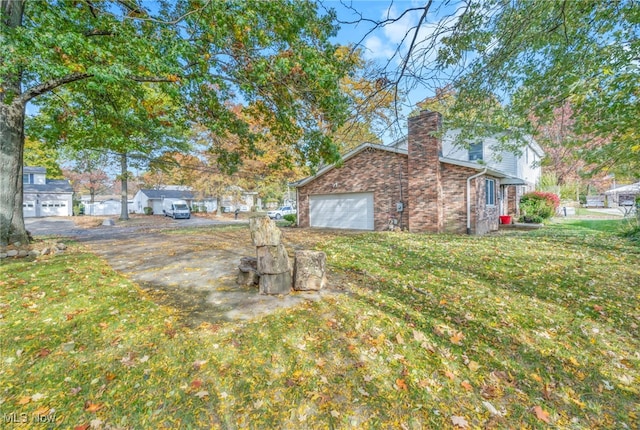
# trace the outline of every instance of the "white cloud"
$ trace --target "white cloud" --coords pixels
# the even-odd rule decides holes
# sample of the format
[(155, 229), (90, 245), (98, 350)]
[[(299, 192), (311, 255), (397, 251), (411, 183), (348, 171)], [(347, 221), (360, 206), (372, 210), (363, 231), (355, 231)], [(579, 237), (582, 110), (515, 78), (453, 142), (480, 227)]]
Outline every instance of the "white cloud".
[(370, 59), (382, 59), (387, 60), (393, 57), (395, 53), (396, 46), (388, 43), (384, 43), (379, 37), (375, 36), (371, 36), (364, 41), (365, 52), (365, 58)]

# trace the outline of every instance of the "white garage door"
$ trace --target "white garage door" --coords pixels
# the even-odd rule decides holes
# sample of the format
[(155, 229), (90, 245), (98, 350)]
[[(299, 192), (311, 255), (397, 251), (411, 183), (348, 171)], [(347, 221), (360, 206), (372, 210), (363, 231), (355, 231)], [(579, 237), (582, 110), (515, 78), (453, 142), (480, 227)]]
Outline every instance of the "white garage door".
[(67, 216), (69, 215), (66, 201), (42, 201), (40, 211), (40, 216)]
[(23, 204), (23, 216), (26, 217), (35, 217), (36, 215), (36, 202), (34, 201), (24, 201)]
[(373, 193), (349, 193), (345, 194), (313, 195), (309, 197), (310, 227), (323, 227), (368, 230), (374, 230)]

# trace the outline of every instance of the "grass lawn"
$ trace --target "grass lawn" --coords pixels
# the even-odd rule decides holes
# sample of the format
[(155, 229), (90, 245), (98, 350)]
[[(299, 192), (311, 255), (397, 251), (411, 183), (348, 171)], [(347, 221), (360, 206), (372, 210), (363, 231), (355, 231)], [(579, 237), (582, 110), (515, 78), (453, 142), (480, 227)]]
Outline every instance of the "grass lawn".
[[(561, 222), (536, 231), (504, 233), (482, 237), (396, 233), (324, 234), (316, 248), (326, 251), (330, 269), (348, 284), (349, 293), (247, 322), (185, 326), (178, 311), (157, 305), (131, 282), (113, 271), (105, 262), (73, 243), (66, 253), (29, 260), (4, 260), (0, 266), (0, 421), (27, 428), (39, 421), (42, 428), (303, 428), (639, 428), (640, 399), (640, 246), (612, 234), (615, 224)], [(198, 229), (184, 235), (215, 235), (216, 229)]]

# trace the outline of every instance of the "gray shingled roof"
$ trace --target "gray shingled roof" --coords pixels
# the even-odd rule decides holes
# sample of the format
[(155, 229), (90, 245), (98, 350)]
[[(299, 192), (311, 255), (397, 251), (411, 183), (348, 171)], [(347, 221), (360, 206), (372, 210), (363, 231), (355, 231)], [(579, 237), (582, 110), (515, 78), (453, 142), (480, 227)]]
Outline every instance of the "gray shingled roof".
[(139, 190), (146, 195), (150, 199), (173, 198), (177, 199), (190, 200), (195, 198), (193, 192), (185, 190), (166, 190), (144, 189)]
[(73, 190), (68, 180), (46, 180), (46, 184), (24, 184), (23, 189), (24, 193), (73, 193)]
[(26, 174), (37, 174), (35, 173), (42, 174), (46, 174), (46, 168), (42, 167), (24, 166), (23, 167), (23, 173)]

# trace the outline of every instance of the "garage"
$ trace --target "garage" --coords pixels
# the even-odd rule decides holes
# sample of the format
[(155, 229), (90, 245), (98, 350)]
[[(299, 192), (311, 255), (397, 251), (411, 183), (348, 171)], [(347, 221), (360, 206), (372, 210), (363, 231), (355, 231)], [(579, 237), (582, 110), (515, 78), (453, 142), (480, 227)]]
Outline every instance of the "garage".
[(36, 202), (34, 201), (28, 200), (30, 201), (24, 201), (23, 204), (23, 215), (25, 218), (28, 217), (36, 217)]
[(321, 227), (364, 230), (374, 230), (374, 208), (373, 193), (345, 193), (341, 194), (309, 195), (309, 218), (311, 227)]
[(42, 201), (40, 208), (40, 215), (45, 217), (50, 216), (70, 216), (69, 209), (67, 206), (67, 202), (65, 201), (51, 200), (53, 201)]

